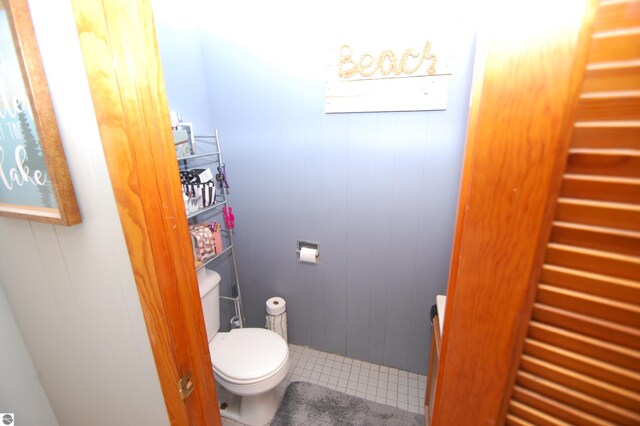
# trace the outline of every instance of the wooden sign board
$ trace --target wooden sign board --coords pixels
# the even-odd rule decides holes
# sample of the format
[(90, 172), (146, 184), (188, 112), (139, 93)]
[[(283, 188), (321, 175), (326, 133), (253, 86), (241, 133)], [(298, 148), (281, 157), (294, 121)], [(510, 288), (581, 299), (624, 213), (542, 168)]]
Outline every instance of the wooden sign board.
[(389, 48), (385, 46), (364, 48), (360, 45), (343, 44), (339, 48), (330, 50), (328, 57), (325, 103), (325, 113), (366, 112), (446, 110), (451, 73), (451, 55), (439, 53), (430, 40), (424, 40), (411, 46), (407, 43)]

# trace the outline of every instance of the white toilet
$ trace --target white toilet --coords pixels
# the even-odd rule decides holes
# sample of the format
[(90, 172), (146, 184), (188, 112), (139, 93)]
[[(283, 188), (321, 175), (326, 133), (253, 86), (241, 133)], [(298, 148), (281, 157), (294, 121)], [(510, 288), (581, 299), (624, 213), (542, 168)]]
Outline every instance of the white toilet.
[(259, 328), (248, 328), (234, 329), (227, 333), (218, 331), (220, 323), (219, 298), (219, 285), (221, 278), (217, 272), (204, 268), (198, 272), (198, 281), (212, 364), (216, 381), (233, 395), (221, 411), (222, 416), (251, 426), (262, 426), (269, 422), (277, 410), (279, 399), (276, 388), (287, 375), (289, 368), (289, 355), (288, 346), (282, 337), (270, 330)]

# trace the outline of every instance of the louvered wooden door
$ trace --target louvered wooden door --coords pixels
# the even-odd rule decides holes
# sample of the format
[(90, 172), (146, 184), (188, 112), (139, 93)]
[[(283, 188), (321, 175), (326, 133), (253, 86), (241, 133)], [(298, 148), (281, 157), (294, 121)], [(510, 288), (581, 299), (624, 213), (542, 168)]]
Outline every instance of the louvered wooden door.
[(506, 422), (513, 425), (560, 425), (567, 424), (590, 425), (640, 425), (640, 1), (602, 1), (598, 7), (588, 61), (560, 196), (547, 249), (532, 314)]

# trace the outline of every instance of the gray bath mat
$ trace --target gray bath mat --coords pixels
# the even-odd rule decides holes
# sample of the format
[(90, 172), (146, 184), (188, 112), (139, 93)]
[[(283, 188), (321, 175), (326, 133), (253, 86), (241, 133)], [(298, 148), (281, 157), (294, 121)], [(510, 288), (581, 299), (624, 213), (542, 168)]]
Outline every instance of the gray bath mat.
[(425, 424), (424, 416), (370, 401), (326, 388), (321, 386), (304, 382), (293, 382), (287, 388), (277, 412), (271, 423), (271, 426), (303, 426), (307, 425), (320, 426), (352, 426), (385, 426), (412, 425), (421, 426)]

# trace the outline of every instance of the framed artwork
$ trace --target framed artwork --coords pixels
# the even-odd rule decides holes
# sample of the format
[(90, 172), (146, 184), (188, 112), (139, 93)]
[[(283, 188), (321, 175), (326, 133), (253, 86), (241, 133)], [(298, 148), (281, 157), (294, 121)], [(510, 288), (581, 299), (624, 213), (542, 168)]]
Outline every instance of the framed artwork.
[(27, 0), (0, 0), (0, 215), (64, 225), (73, 225), (82, 222), (63, 150), (29, 10)]

